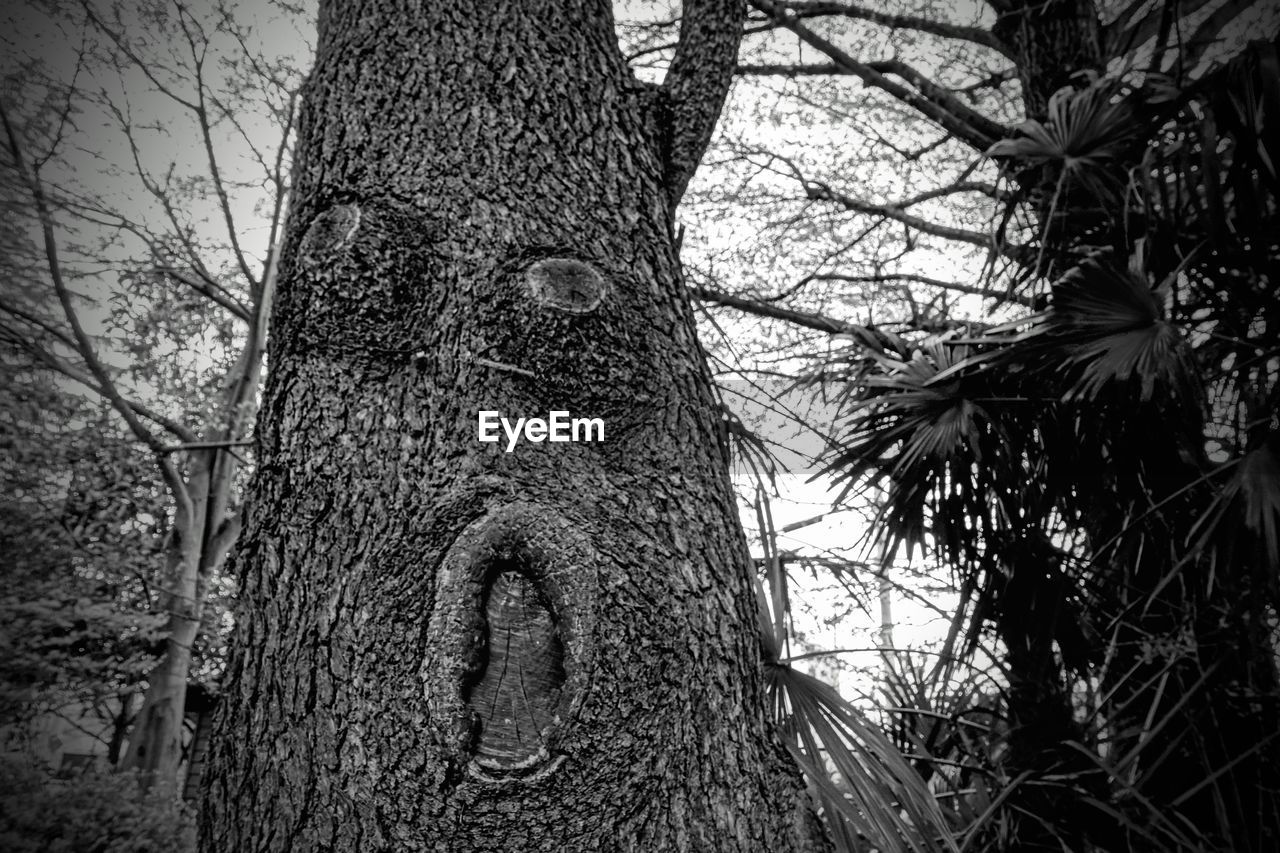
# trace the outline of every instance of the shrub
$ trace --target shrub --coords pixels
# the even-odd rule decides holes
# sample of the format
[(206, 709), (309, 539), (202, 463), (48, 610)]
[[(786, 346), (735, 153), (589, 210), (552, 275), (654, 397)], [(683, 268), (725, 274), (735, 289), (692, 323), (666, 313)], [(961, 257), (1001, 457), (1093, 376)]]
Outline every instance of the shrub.
[(184, 853), (195, 849), (194, 817), (179, 797), (158, 791), (143, 793), (135, 774), (89, 771), (64, 781), (54, 781), (28, 761), (0, 758), (0, 849), (13, 853)]

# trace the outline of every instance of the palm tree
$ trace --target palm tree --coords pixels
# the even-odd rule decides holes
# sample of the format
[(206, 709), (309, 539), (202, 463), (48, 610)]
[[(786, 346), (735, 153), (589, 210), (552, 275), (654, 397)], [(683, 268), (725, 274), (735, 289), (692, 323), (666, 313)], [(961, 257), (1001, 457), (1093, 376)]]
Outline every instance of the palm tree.
[[(1013, 733), (1008, 758), (1016, 783), (1003, 804), (1023, 822), (1010, 849), (1038, 849), (1082, 826), (1076, 803), (1111, 817), (1090, 830), (1089, 841), (1103, 849), (1273, 850), (1280, 835), (1280, 744), (1274, 635), (1280, 573), (1280, 278), (1280, 183), (1276, 46), (1261, 45), (1200, 84), (1180, 87), (1154, 74), (1136, 82), (1093, 79), (1053, 96), (1044, 122), (1027, 122), (1021, 137), (997, 144), (990, 153), (1005, 160), (1015, 200), (1005, 224), (1029, 208), (1039, 248), (1022, 284), (1044, 273), (1052, 278), (1047, 310), (980, 334), (912, 342), (889, 338), (851, 352), (848, 433), (831, 466), (851, 484), (865, 478), (888, 481), (881, 533), (892, 541), (929, 546), (960, 572), (962, 589), (972, 590), (972, 630), (990, 622), (1006, 648)], [(1096, 679), (1104, 697), (1095, 715), (1074, 714), (1067, 681), (1073, 675)]]

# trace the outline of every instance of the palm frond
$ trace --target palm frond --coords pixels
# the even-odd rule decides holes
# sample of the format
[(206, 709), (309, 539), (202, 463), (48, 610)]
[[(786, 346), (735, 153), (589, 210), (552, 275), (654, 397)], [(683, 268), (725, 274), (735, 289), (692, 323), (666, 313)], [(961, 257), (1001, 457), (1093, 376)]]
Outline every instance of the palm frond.
[(1262, 559), (1250, 560), (1260, 569), (1261, 583), (1274, 591), (1280, 582), (1280, 436), (1273, 435), (1251, 451), (1220, 466), (1218, 471), (1233, 471), (1192, 527), (1188, 537), (1193, 555), (1208, 551), (1212, 556), (1223, 556), (1249, 549), (1256, 542)]
[(828, 684), (782, 661), (791, 631), (790, 582), (776, 547), (776, 533), (766, 494), (762, 490), (757, 493), (756, 509), (764, 552), (763, 577), (757, 577), (758, 612), (765, 662), (767, 698), (782, 739), (809, 783), (839, 853), (864, 853), (866, 840), (880, 853), (956, 853), (949, 827), (925, 780), (879, 728)]
[(858, 388), (845, 415), (841, 443), (822, 473), (844, 484), (838, 501), (863, 480), (875, 485), (886, 480), (886, 499), (876, 519), (876, 531), (890, 554), (903, 542), (912, 550), (932, 534), (939, 547), (971, 556), (976, 543), (974, 519), (987, 515), (985, 485), (1005, 444), (1000, 426), (979, 400), (986, 390), (981, 361), (985, 354), (973, 354), (970, 346), (946, 339), (926, 341), (907, 357), (881, 355)]
[(1268, 562), (1273, 572), (1280, 573), (1280, 436), (1272, 435), (1269, 441), (1249, 452), (1242, 461), (1235, 478), (1228, 487), (1229, 492), (1238, 492), (1242, 503), (1242, 514), (1245, 524), (1264, 544)]
[(1123, 197), (1127, 179), (1123, 164), (1140, 140), (1140, 126), (1129, 103), (1112, 81), (1094, 78), (1084, 89), (1062, 88), (1050, 98), (1044, 122), (1030, 119), (1017, 126), (1020, 136), (998, 141), (987, 150), (988, 156), (1005, 161), (1016, 174), (1022, 187), (1010, 197), (1014, 205), (1029, 195), (1040, 198), (1041, 217), (1040, 228), (1041, 255), (1035, 266), (1043, 270), (1043, 255), (1052, 237), (1063, 243), (1062, 235), (1054, 233), (1059, 224), (1079, 229), (1082, 209), (1087, 203), (1105, 217)]
[(1139, 129), (1127, 102), (1116, 98), (1115, 88), (1107, 82), (1096, 81), (1082, 90), (1061, 89), (1050, 98), (1045, 121), (1027, 120), (1017, 127), (1022, 137), (998, 141), (988, 149), (989, 156), (1013, 158), (1025, 165), (1060, 164), (1065, 170), (1078, 172), (1082, 175), (1108, 161), (1117, 161), (1132, 143)]
[(883, 853), (937, 853), (956, 850), (948, 823), (927, 785), (906, 759), (877, 726), (827, 684), (786, 664), (774, 664), (767, 667), (767, 687), (785, 741), (809, 780), (815, 784), (824, 812), (833, 827), (844, 826), (836, 835), (861, 836)]
[(1063, 345), (1067, 361), (1083, 368), (1069, 397), (1096, 399), (1108, 385), (1134, 379), (1139, 383), (1141, 401), (1151, 400), (1157, 386), (1185, 405), (1198, 407), (1203, 397), (1198, 370), (1180, 329), (1165, 318), (1156, 294), (1140, 276), (1101, 259), (1091, 259), (1069, 270), (1054, 284), (1053, 309), (1048, 315), (1045, 331)]

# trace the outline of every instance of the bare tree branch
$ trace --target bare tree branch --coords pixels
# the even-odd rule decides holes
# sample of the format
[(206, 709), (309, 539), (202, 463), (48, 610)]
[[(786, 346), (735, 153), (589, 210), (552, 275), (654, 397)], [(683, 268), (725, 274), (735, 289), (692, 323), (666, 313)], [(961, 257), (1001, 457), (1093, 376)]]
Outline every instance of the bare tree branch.
[[(791, 78), (809, 76), (857, 76), (845, 65), (829, 62), (825, 63), (772, 63), (740, 64), (735, 69), (735, 74), (746, 76), (778, 76)], [(952, 94), (970, 94), (984, 88), (997, 88), (1007, 82), (1017, 79), (1016, 68), (1010, 67), (992, 73), (966, 86), (942, 90)], [(895, 59), (861, 63), (868, 69), (884, 74), (898, 73), (904, 66)]]
[[(280, 250), (280, 237), (284, 222), (285, 201), (289, 183), (285, 175), (285, 160), (289, 147), (289, 140), (297, 115), (298, 89), (293, 89), (289, 94), (280, 142), (278, 146), (272, 170), (271, 179), (275, 188), (268, 237), (269, 254), (262, 279), (258, 287), (258, 292), (252, 294), (256, 305), (255, 325), (264, 324), (269, 312), (270, 292), (274, 287)], [(263, 344), (265, 347), (265, 325), (263, 325)]]
[(241, 513), (237, 512), (223, 520), (209, 540), (206, 550), (207, 570), (215, 570), (221, 567), (234, 544), (237, 540), (242, 528), (242, 518)]
[(845, 67), (830, 61), (829, 63), (793, 64), (760, 64), (738, 65), (735, 69), (735, 74), (754, 76), (780, 76), (789, 77), (812, 76), (847, 75), (852, 73)]
[(937, 198), (963, 193), (978, 193), (997, 200), (1002, 199), (1002, 193), (996, 186), (984, 181), (959, 180), (951, 184), (926, 191), (900, 201), (890, 206), (904, 209)]
[(0, 298), (0, 310), (24, 322), (30, 326), (34, 326), (52, 337), (63, 345), (71, 349), (75, 349), (76, 343), (70, 336), (47, 320), (37, 315), (12, 304)]
[[(108, 99), (104, 105), (115, 117), (128, 143), (135, 171), (144, 187), (159, 203), (173, 229), (173, 235), (180, 241), (193, 270), (213, 289), (223, 289), (204, 264), (199, 251), (193, 240), (190, 226), (183, 222), (166, 187), (161, 185), (142, 164), (142, 157), (130, 116), (121, 110), (118, 105)], [(150, 244), (154, 242), (151, 237), (136, 229), (135, 232)]]
[(663, 83), (663, 90), (670, 104), (672, 131), (667, 157), (668, 169), (667, 178), (673, 201), (680, 199), (708, 144), (731, 83), (746, 9), (741, 0), (684, 0), (679, 40), (672, 62)]
[[(229, 446), (237, 442), (245, 433), (252, 418), (252, 404), (258, 387), (266, 343), (268, 321), (278, 273), (278, 260), (281, 247), (277, 244), (271, 247), (261, 284), (257, 291), (249, 332), (243, 349), (225, 378), (223, 421), (207, 431), (208, 443)], [(215, 448), (211, 454), (208, 476), (204, 539), (201, 560), (201, 570), (206, 572), (215, 568), (218, 550), (211, 545), (213, 523), (228, 509), (239, 457), (230, 452), (218, 453)]]
[(257, 281), (249, 265), (248, 260), (239, 242), (238, 231), (215, 151), (208, 108), (207, 88), (204, 78), (204, 65), (208, 48), (207, 38), (200, 32), (202, 41), (198, 42), (190, 29), (197, 26), (183, 7), (179, 5), (179, 21), (191, 53), (194, 69), (197, 101), (193, 111), (199, 126), (211, 180), (225, 224), (230, 245), (237, 264), (246, 281), (252, 284)]
[(232, 441), (193, 441), (165, 446), (165, 451), (169, 453), (184, 452), (195, 450), (221, 449), (226, 448), (252, 446), (254, 442), (250, 440), (236, 440)]
[[(41, 365), (81, 384), (104, 399), (108, 399), (107, 393), (92, 376), (37, 345), (26, 336), (0, 327), (0, 333), (8, 332), (10, 342), (26, 351)], [(151, 421), (183, 441), (193, 441), (196, 437), (195, 433), (173, 419), (161, 414), (138, 402), (124, 398), (124, 402), (138, 416)], [(63, 332), (41, 325), (62, 343), (74, 348), (74, 340)]]
[(873, 275), (855, 275), (831, 273), (817, 273), (806, 277), (806, 281), (839, 281), (857, 283), (913, 282), (941, 289), (1021, 304), (1027, 307), (1036, 307), (1036, 301), (1031, 297), (1020, 294), (993, 291), (988, 288), (941, 280), (921, 275), (904, 273), (889, 273)]
[(252, 322), (250, 311), (237, 301), (224, 295), (225, 291), (221, 292), (215, 291), (197, 276), (193, 276), (185, 271), (173, 266), (156, 266), (156, 271), (188, 287), (226, 310), (230, 313), (246, 323)]
[(772, 16), (783, 27), (791, 31), (803, 42), (821, 51), (835, 63), (867, 84), (878, 88), (910, 106), (977, 150), (984, 151), (999, 139), (1007, 135), (1006, 128), (965, 104), (947, 89), (933, 82), (913, 68), (897, 60), (888, 60), (890, 71), (908, 81), (914, 89), (891, 80), (884, 72), (856, 59), (807, 27), (798, 18), (787, 12), (785, 5), (774, 0), (749, 0), (752, 6)]
[(123, 418), (133, 434), (155, 454), (162, 476), (174, 497), (178, 515), (190, 518), (192, 507), (184, 482), (172, 461), (162, 450), (164, 445), (142, 422), (132, 407), (122, 396), (96, 353), (92, 342), (84, 330), (62, 274), (52, 215), (39, 174), (29, 168), (6, 105), (0, 102), (0, 121), (3, 125), (14, 167), (26, 184), (34, 202), (40, 226), (47, 265), (55, 292), (71, 331), (77, 352), (95, 381), (95, 385)]
[[(1153, 37), (1158, 35), (1166, 9), (1160, 4), (1153, 5), (1146, 0), (1131, 0), (1112, 22), (1104, 26), (1103, 31), (1110, 55), (1119, 56), (1139, 47)], [(1176, 16), (1186, 21), (1213, 0), (1181, 0), (1176, 6)], [(1154, 52), (1158, 53), (1161, 45), (1156, 43)]]
[(879, 216), (902, 223), (922, 233), (986, 248), (1012, 258), (1022, 258), (1027, 256), (1025, 247), (1017, 245), (997, 245), (990, 235), (956, 227), (943, 225), (907, 212), (900, 206), (869, 203), (840, 193), (823, 184), (804, 181), (806, 197), (812, 200), (830, 201), (851, 212)]
[(796, 325), (832, 334), (845, 334), (861, 337), (870, 331), (864, 326), (814, 313), (800, 311), (754, 300), (700, 286), (690, 285), (688, 289), (691, 295), (700, 300), (732, 308), (758, 316), (786, 321)]
[(985, 88), (997, 89), (1006, 83), (1019, 79), (1016, 66), (1009, 67), (992, 72), (988, 75), (968, 85), (951, 90), (958, 94), (970, 94)]
[[(1241, 15), (1257, 4), (1257, 0), (1231, 0), (1221, 5), (1208, 15), (1183, 42), (1184, 53), (1177, 60), (1185, 73), (1193, 73), (1214, 47), (1220, 48), (1224, 43), (1222, 35), (1224, 29)], [(1163, 47), (1159, 42), (1167, 41), (1167, 38), (1158, 38), (1157, 48)], [(1153, 58), (1153, 64), (1157, 61), (1160, 51), (1156, 50), (1157, 56)], [(1179, 13), (1185, 16), (1185, 12), (1179, 8)]]
[(865, 7), (849, 3), (827, 2), (820, 0), (779, 0), (779, 5), (794, 13), (797, 18), (828, 16), (838, 16), (871, 22), (893, 29), (910, 29), (946, 38), (968, 41), (991, 49), (1007, 57), (1013, 58), (1009, 48), (997, 39), (993, 33), (980, 27), (952, 24), (920, 16), (879, 12)]
[(87, 0), (81, 0), (81, 5), (89, 21), (111, 41), (139, 70), (160, 92), (178, 104), (192, 110), (197, 108), (196, 104), (184, 98), (160, 80), (155, 71), (156, 63), (141, 56), (130, 46), (123, 33), (110, 27), (95, 11)]
[(143, 226), (114, 211), (102, 209), (89, 200), (63, 197), (59, 202), (62, 207), (74, 212), (77, 217), (93, 224), (130, 233), (146, 245), (155, 261), (152, 269), (156, 272), (170, 277), (226, 310), (246, 323), (251, 323), (251, 310), (227, 288), (217, 281), (199, 261), (198, 257), (188, 258), (190, 265), (184, 268), (166, 262), (168, 255), (155, 236)]

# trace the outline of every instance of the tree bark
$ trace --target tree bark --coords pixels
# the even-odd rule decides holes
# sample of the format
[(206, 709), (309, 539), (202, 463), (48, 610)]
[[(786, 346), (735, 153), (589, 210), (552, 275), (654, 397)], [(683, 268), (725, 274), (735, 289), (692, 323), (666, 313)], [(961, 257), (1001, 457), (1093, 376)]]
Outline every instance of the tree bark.
[(109, 766), (114, 767), (119, 763), (126, 741), (126, 736), (134, 718), (132, 710), (134, 693), (126, 693), (116, 697), (119, 704), (119, 710), (112, 715), (110, 732), (107, 744), (107, 752), (106, 756)]
[(1103, 36), (1098, 10), (1094, 0), (987, 0), (998, 16), (991, 32), (1014, 59), (1023, 92), (1024, 111), (1028, 118), (1043, 120), (1050, 97), (1059, 89), (1071, 84), (1075, 76), (1083, 72), (1103, 70), (1105, 65), (1102, 46)]
[(140, 771), (143, 787), (176, 788), (178, 771), (181, 761), (186, 689), (194, 644), (200, 627), (202, 594), (199, 567), (201, 550), (198, 535), (192, 528), (202, 524), (208, 503), (201, 487), (208, 480), (203, 466), (198, 466), (188, 482), (190, 494), (197, 497), (190, 502), (191, 512), (175, 521), (166, 546), (166, 588), (161, 594), (159, 606), (167, 614), (165, 652), (146, 677), (148, 685), (129, 737), (123, 766)]
[[(673, 210), (722, 104), (742, 16), (736, 2), (687, 3), (683, 38), (706, 52), (696, 75), (686, 53), (661, 89), (635, 82), (618, 52), (607, 1), (427, 3), (321, 3), (316, 65), (306, 87), (267, 387), (258, 432), (259, 456), (238, 563), (241, 612), (207, 775), (202, 850), (809, 851), (811, 814), (796, 771), (766, 718), (752, 578), (728, 478), (722, 430), (675, 254)], [(603, 443), (479, 443), (478, 411), (495, 410), (512, 420), (562, 410), (605, 422)]]

